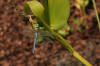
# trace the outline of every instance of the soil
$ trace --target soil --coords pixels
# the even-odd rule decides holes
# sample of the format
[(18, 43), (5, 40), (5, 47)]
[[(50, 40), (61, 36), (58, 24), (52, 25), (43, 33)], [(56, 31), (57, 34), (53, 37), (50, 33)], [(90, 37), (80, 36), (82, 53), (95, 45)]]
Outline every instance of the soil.
[[(67, 51), (64, 47), (59, 44), (56, 40), (51, 43), (47, 41), (42, 42), (37, 44), (35, 54), (32, 54), (33, 41), (33, 37), (29, 37), (32, 36), (33, 36), (32, 31), (26, 29), (26, 28), (30, 28), (30, 25), (25, 24), (22, 20), (22, 19), (16, 12), (16, 8), (23, 12), (24, 13), (23, 5), (24, 1), (28, 1), (26, 0), (0, 0), (0, 66), (84, 66), (83, 64), (74, 57), (73, 58), (72, 54)], [(75, 30), (69, 35), (64, 38), (69, 41), (69, 42), (77, 52), (85, 58), (95, 66), (100, 66), (100, 31), (99, 31), (97, 22), (94, 10), (93, 9), (92, 3), (90, 2), (86, 9), (87, 18), (87, 22), (84, 23), (84, 24), (86, 28), (84, 29), (80, 32), (76, 30)], [(78, 18), (80, 15), (80, 11), (72, 4), (74, 4), (73, 0), (71, 0), (71, 15), (68, 21), (71, 26), (75, 28), (78, 26), (72, 22), (73, 17), (74, 18)], [(98, 10), (100, 16), (100, 0), (96, 0), (96, 3)]]

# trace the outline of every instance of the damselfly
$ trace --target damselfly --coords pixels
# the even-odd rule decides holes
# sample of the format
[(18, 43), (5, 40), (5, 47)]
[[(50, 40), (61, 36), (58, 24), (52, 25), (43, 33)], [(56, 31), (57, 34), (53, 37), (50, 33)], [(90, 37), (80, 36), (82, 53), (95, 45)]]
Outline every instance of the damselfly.
[[(33, 43), (33, 49), (32, 51), (33, 55), (35, 51), (35, 47), (37, 43), (38, 33), (39, 26), (36, 22), (35, 24), (33, 20), (32, 21), (32, 16), (28, 15), (30, 16), (27, 16), (23, 15), (20, 11), (16, 9), (16, 11), (19, 15), (20, 16), (21, 16), (24, 22), (27, 23), (29, 22), (34, 30), (35, 32)], [(33, 24), (34, 24), (34, 25), (33, 26)]]
[[(44, 29), (40, 29), (39, 24), (35, 21), (35, 17), (30, 15), (26, 16), (21, 13), (21, 12), (17, 10), (17, 12), (19, 15), (19, 17), (20, 15), (25, 23), (30, 23), (31, 26), (34, 32), (33, 46), (32, 54), (33, 53), (34, 55), (36, 44), (37, 44), (37, 40), (40, 41), (45, 40), (49, 41), (48, 40), (51, 42), (53, 41), (50, 39), (54, 37), (48, 32), (48, 31)], [(30, 30), (29, 28), (28, 30)], [(34, 20), (33, 21), (33, 19), (34, 19)], [(26, 29), (27, 29), (27, 28), (26, 27)], [(24, 31), (24, 33), (25, 33), (25, 32)], [(32, 34), (33, 34), (33, 33), (32, 32)]]
[(34, 55), (36, 45), (37, 43), (38, 33), (39, 27), (38, 23), (36, 23), (35, 19), (33, 22), (32, 16), (29, 16), (29, 22), (32, 28), (33, 30), (34, 28), (35, 33), (33, 41), (33, 48), (32, 52)]

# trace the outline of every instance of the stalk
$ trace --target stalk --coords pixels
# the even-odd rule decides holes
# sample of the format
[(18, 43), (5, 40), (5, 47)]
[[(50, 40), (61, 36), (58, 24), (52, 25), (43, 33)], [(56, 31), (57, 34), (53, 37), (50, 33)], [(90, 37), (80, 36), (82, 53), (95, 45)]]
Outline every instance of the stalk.
[(96, 7), (96, 3), (95, 0), (92, 0), (94, 9), (95, 11), (98, 24), (98, 27), (100, 31), (100, 21), (98, 12)]
[[(41, 19), (41, 21), (43, 25), (55, 38), (57, 40), (67, 49), (68, 49), (69, 52), (73, 54), (72, 55), (82, 62), (84, 64), (87, 66), (92, 66), (92, 64), (90, 64), (87, 60), (86, 61), (84, 57), (83, 59), (83, 57), (79, 55), (79, 53), (74, 50), (67, 40), (66, 40), (60, 35), (53, 30), (51, 29), (50, 28), (46, 23), (45, 21)], [(31, 26), (32, 26), (32, 25), (31, 24)]]

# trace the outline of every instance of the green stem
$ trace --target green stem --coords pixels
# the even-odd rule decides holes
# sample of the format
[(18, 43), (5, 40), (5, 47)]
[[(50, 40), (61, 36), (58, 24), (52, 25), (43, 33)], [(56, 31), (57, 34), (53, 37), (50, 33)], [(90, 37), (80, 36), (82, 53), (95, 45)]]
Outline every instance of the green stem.
[(100, 31), (100, 22), (99, 15), (97, 11), (96, 4), (95, 0), (92, 0), (94, 9), (95, 9), (96, 16), (98, 24), (98, 27)]
[(73, 56), (77, 58), (79, 60), (84, 64), (87, 66), (92, 66), (90, 63), (81, 56), (78, 54), (79, 53), (75, 51), (72, 47), (67, 40), (66, 40), (60, 35), (53, 30), (49, 28), (49, 27), (44, 20), (41, 19), (42, 22), (44, 27), (53, 35), (56, 39), (57, 40), (67, 49), (70, 51), (68, 52), (71, 52)]

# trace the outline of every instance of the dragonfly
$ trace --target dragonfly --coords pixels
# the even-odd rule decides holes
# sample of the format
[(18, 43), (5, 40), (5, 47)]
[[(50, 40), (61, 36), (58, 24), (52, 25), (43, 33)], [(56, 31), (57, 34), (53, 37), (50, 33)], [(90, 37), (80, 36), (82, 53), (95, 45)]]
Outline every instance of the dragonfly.
[[(32, 30), (33, 28), (35, 32), (33, 42), (33, 48), (32, 53), (34, 54), (35, 53), (35, 49), (37, 42), (38, 34), (39, 28), (39, 24), (35, 22), (35, 24), (33, 20), (31, 15), (29, 15), (29, 22), (32, 27)], [(33, 24), (34, 23), (34, 26)]]
[[(22, 17), (22, 19), (25, 23), (29, 22), (32, 27), (33, 30), (34, 28), (35, 33), (33, 41), (33, 48), (32, 52), (34, 55), (35, 51), (35, 48), (37, 43), (38, 33), (39, 27), (38, 23), (35, 23), (34, 22), (32, 18), (32, 15), (30, 15), (26, 16), (21, 13), (17, 8), (16, 11), (18, 14), (18, 15)], [(32, 24), (34, 23), (34, 25)]]
[(33, 20), (36, 18), (32, 15), (25, 16), (23, 13), (16, 9), (16, 13), (17, 12), (19, 16), (21, 16), (23, 21), (27, 24), (27, 23), (31, 23), (30, 24), (32, 28), (33, 30), (34, 28), (34, 34), (33, 45), (32, 52), (34, 55), (35, 52), (35, 50), (38, 40), (39, 37), (41, 41), (41, 36), (43, 41), (43, 39), (44, 39), (52, 43), (53, 43), (52, 39), (55, 38), (47, 31), (42, 29), (41, 31), (39, 24), (35, 21), (37, 20)]

